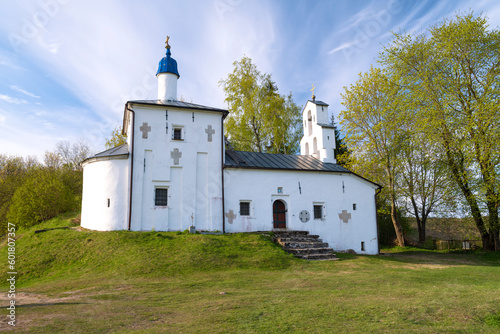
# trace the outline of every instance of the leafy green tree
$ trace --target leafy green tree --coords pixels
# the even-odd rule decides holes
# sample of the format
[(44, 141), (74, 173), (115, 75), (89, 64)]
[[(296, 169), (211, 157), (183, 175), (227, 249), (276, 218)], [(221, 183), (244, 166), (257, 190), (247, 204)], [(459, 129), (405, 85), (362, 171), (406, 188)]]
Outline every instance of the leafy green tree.
[(302, 133), (300, 107), (295, 104), (291, 93), (286, 96), (279, 94), (277, 86), (272, 80), (270, 75), (261, 73), (248, 57), (244, 57), (239, 61), (235, 62), (233, 71), (226, 80), (221, 80), (220, 84), (224, 90), (230, 113), (225, 122), (225, 131), (228, 139), (234, 149), (246, 151), (293, 154), (299, 150), (299, 143)]
[[(450, 213), (456, 206), (456, 193), (454, 185), (449, 179), (446, 170), (446, 166), (440, 153), (435, 144), (429, 142), (423, 134), (416, 131), (412, 128), (413, 122), (412, 118), (399, 126), (403, 129), (407, 135), (404, 144), (401, 148), (398, 161), (401, 169), (398, 175), (397, 186), (402, 198), (400, 202), (402, 208), (405, 208), (407, 213), (415, 217), (419, 237), (419, 241), (422, 245), (426, 240), (426, 222), (431, 213), (445, 212)], [(411, 114), (407, 110), (406, 115)]]
[[(122, 134), (121, 128), (117, 127), (112, 131), (110, 138), (106, 139), (105, 146), (106, 149), (110, 149), (121, 145), (127, 143), (127, 136), (124, 134)], [(183, 101), (182, 98), (181, 96), (181, 101)]]
[[(397, 34), (393, 43), (386, 48), (381, 56), (381, 62), (397, 77), (406, 90), (414, 104), (412, 109), (418, 111), (415, 120), (415, 127), (440, 149), (450, 176), (464, 197), (480, 234), (485, 249), (500, 249), (499, 240), (499, 227), (500, 179), (498, 174), (500, 170), (500, 58), (500, 30), (488, 28), (487, 19), (470, 13), (444, 22), (431, 28), (427, 33), (417, 34)], [(487, 221), (482, 217), (488, 215)]]
[(80, 210), (83, 179), (83, 174), (79, 165), (74, 165), (87, 153), (87, 146), (79, 143), (73, 145), (67, 144), (60, 144), (68, 155), (64, 157), (59, 151), (45, 153), (42, 165), (33, 157), (29, 156), (25, 158), (0, 155), (0, 235), (4, 235), (7, 230), (7, 222), (18, 223), (22, 226), (30, 226), (65, 211)]
[(70, 210), (72, 206), (74, 197), (69, 187), (62, 180), (60, 173), (43, 168), (36, 168), (30, 172), (22, 186), (17, 188), (12, 198), (7, 217), (8, 221), (18, 226), (29, 227), (51, 218), (62, 212)]
[(6, 234), (7, 228), (7, 215), (11, 204), (11, 200), (15, 192), (24, 182), (29, 167), (35, 164), (31, 161), (27, 161), (21, 157), (10, 156), (4, 155), (0, 155), (0, 235)]
[(397, 125), (404, 106), (399, 98), (399, 87), (390, 81), (383, 71), (372, 67), (366, 74), (360, 74), (359, 80), (342, 94), (344, 110), (340, 111), (341, 123), (346, 134), (345, 140), (353, 152), (350, 157), (350, 167), (362, 175), (370, 175), (371, 179), (383, 185), (391, 206), (391, 218), (399, 246), (405, 246), (404, 235), (401, 222), (398, 215), (398, 203), (397, 179), (399, 171), (398, 159), (404, 136)]

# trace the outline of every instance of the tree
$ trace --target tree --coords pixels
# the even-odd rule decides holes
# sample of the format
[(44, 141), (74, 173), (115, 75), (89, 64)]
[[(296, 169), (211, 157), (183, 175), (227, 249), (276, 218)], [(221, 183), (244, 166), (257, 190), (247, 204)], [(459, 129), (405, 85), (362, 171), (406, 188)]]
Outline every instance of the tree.
[[(401, 146), (399, 161), (401, 169), (398, 175), (398, 189), (401, 195), (401, 206), (405, 208), (407, 213), (415, 217), (420, 243), (426, 242), (426, 222), (430, 214), (439, 210), (444, 211), (448, 211), (454, 207), (455, 186), (449, 180), (447, 176), (445, 163), (442, 156), (433, 143), (430, 143), (424, 135), (414, 130), (412, 126), (413, 122), (413, 118), (406, 121), (401, 127), (408, 135), (405, 141), (405, 145)], [(406, 115), (412, 114), (406, 110)]]
[(32, 158), (24, 159), (21, 157), (1, 155), (0, 153), (0, 235), (4, 235), (7, 231), (7, 216), (11, 204), (11, 200), (17, 189), (24, 183), (28, 170), (37, 166), (37, 163)]
[(54, 169), (58, 169), (62, 167), (63, 164), (62, 161), (61, 155), (55, 152), (46, 151), (44, 155), (44, 165), (48, 168)]
[(92, 152), (89, 145), (83, 140), (79, 140), (71, 145), (71, 143), (67, 141), (61, 141), (56, 144), (56, 149), (55, 153), (60, 155), (63, 164), (68, 166), (74, 169), (81, 170), (82, 168), (80, 164), (87, 158), (91, 156)]
[[(500, 31), (496, 29), (489, 29), (485, 17), (476, 17), (470, 13), (444, 22), (429, 29), (428, 33), (416, 34), (396, 34), (394, 42), (385, 49), (381, 56), (381, 61), (391, 72), (396, 73), (409, 94), (418, 113), (414, 123), (428, 140), (436, 144), (446, 164), (449, 175), (459, 189), (466, 201), (481, 237), (485, 249), (500, 249), (499, 240), (499, 227), (500, 179), (498, 174), (500, 170), (500, 58)], [(482, 215), (488, 215), (488, 220), (484, 219)]]
[(335, 142), (335, 146), (334, 153), (337, 163), (338, 164), (346, 168), (349, 164), (349, 158), (350, 152), (345, 141), (345, 137), (341, 137), (340, 130), (339, 130), (335, 121), (335, 120), (333, 113), (331, 117), (330, 124), (334, 126)]
[(342, 94), (344, 110), (340, 111), (341, 123), (346, 134), (346, 142), (353, 151), (351, 155), (351, 168), (363, 175), (368, 175), (377, 182), (382, 184), (388, 196), (391, 208), (391, 217), (399, 246), (405, 246), (404, 235), (397, 208), (398, 196), (396, 183), (399, 171), (398, 156), (404, 139), (404, 135), (397, 126), (401, 112), (405, 108), (399, 98), (399, 87), (390, 81), (382, 70), (372, 67), (367, 74), (360, 74), (359, 80)]
[[(122, 133), (121, 129), (119, 127), (115, 127), (111, 134), (111, 138), (107, 139), (106, 138), (105, 147), (106, 149), (110, 149), (121, 145), (127, 143), (127, 137), (126, 135)], [(182, 98), (181, 101), (183, 101)]]
[(221, 80), (220, 84), (223, 88), (226, 96), (225, 100), (228, 104), (230, 113), (226, 120), (225, 127), (226, 135), (232, 146), (238, 150), (260, 152), (293, 154), (299, 150), (299, 143), (302, 133), (300, 107), (295, 104), (291, 93), (286, 96), (279, 94), (277, 86), (272, 80), (270, 75), (259, 72), (249, 57), (243, 57), (240, 62), (235, 62), (233, 71), (226, 80)]

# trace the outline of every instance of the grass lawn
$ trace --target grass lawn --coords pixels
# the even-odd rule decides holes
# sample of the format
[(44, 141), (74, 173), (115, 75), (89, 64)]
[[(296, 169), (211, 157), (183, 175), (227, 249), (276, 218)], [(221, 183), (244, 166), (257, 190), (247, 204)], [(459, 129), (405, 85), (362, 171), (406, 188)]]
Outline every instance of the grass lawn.
[[(31, 229), (17, 231), (16, 331), (24, 333), (381, 333), (500, 333), (500, 253), (451, 253), (413, 249), (384, 249), (381, 256), (363, 256), (339, 254), (341, 260), (312, 262), (296, 259), (285, 253), (265, 236), (258, 234), (214, 235), (193, 235), (169, 232), (104, 232), (69, 230), (53, 230), (34, 235), (34, 229), (68, 225), (69, 216), (63, 216)], [(6, 314), (8, 285), (1, 283), (3, 314)], [(0, 330), (12, 330), (4, 316)], [(7, 259), (7, 247), (3, 240), (1, 254)], [(2, 268), (3, 278), (8, 270)]]

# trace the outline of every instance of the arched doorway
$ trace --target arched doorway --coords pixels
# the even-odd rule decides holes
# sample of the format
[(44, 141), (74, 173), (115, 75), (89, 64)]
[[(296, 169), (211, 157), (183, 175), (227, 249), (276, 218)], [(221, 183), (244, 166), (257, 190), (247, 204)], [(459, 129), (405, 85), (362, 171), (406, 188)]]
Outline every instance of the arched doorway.
[(286, 228), (286, 207), (285, 203), (281, 200), (275, 200), (273, 204), (273, 224), (274, 228)]

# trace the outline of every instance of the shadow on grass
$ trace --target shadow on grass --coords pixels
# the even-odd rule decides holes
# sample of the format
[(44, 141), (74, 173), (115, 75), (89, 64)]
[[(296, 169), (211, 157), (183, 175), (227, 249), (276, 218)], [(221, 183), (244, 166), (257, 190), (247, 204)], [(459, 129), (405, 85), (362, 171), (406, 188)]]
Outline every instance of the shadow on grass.
[(399, 248), (394, 250), (382, 250), (380, 254), (377, 258), (389, 261), (417, 264), (456, 266), (461, 266), (465, 265), (470, 266), (500, 266), (500, 252), (468, 251), (452, 251), (448, 252), (427, 250), (421, 250), (413, 248), (407, 250)]

